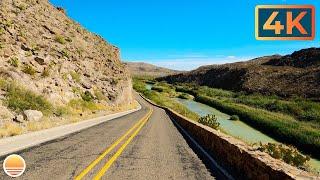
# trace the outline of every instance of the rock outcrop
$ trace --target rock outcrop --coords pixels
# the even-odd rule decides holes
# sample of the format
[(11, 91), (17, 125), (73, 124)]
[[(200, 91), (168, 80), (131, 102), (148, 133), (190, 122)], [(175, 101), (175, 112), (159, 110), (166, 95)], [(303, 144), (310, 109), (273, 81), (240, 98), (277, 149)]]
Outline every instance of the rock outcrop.
[[(63, 9), (54, 7), (46, 0), (0, 0), (0, 78), (5, 81), (12, 81), (21, 86), (35, 93), (43, 96), (51, 103), (57, 106), (66, 105), (70, 100), (81, 98), (81, 93), (88, 91), (95, 96), (97, 92), (105, 97), (103, 103), (110, 105), (115, 105), (128, 104), (132, 102), (131, 85), (131, 79), (127, 69), (120, 60), (120, 50), (116, 47), (106, 42), (103, 38), (88, 31), (72, 20), (67, 17)], [(2, 109), (0, 113), (0, 119), (12, 118), (12, 114), (5, 115), (1, 115), (6, 111)], [(0, 93), (5, 95), (3, 88)], [(0, 96), (0, 103), (4, 100)]]

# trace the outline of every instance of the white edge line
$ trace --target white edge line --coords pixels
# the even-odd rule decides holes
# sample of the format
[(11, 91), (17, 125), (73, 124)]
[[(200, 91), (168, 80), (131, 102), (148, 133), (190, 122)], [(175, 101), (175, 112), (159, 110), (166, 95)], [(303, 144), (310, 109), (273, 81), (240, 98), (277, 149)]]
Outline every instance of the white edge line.
[[(80, 122), (68, 124), (47, 129), (29, 133), (6, 138), (2, 139), (0, 139), (0, 147), (4, 147), (7, 145), (13, 145), (11, 144), (18, 140), (23, 140), (29, 136), (33, 137), (36, 136), (40, 137), (40, 138), (53, 132), (65, 129), (69, 130), (66, 132), (57, 133), (57, 135), (53, 135), (46, 138), (38, 139), (21, 146), (18, 145), (14, 147), (10, 148), (6, 150), (1, 150), (0, 148), (0, 157), (19, 151), (36, 146), (43, 143), (54, 140), (67, 135), (83, 130), (114, 119), (136, 112), (142, 109), (142, 107), (138, 102), (138, 108), (122, 112), (111, 114), (104, 116), (86, 120)], [(71, 130), (67, 129), (69, 128), (73, 128)], [(101, 121), (100, 122), (101, 119), (105, 119)], [(85, 124), (82, 126), (80, 125)]]

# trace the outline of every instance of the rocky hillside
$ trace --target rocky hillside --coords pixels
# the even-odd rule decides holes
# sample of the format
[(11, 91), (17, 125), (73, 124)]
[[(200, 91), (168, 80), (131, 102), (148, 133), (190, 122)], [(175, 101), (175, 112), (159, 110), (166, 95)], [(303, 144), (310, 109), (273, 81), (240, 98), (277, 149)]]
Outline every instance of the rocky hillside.
[(308, 49), (304, 49), (282, 57), (277, 55), (258, 58), (249, 61), (219, 65), (204, 66), (189, 72), (165, 77), (160, 79), (173, 83), (176, 82), (181, 82), (196, 83), (196, 84), (236, 91), (257, 92), (265, 94), (275, 94), (286, 97), (297, 96), (311, 98), (320, 100), (320, 48), (310, 48)]
[[(131, 103), (132, 99), (131, 90), (131, 80), (126, 68), (121, 62), (118, 48), (108, 43), (102, 38), (97, 35), (91, 33), (72, 20), (68, 18), (64, 10), (53, 6), (46, 0), (0, 0), (0, 83), (0, 121), (13, 119), (18, 114), (22, 111), (28, 109), (28, 105), (34, 105), (32, 110), (44, 109), (33, 104), (44, 101), (52, 107), (66, 106), (72, 100), (81, 99), (107, 105), (118, 105)], [(24, 93), (27, 96), (19, 97), (15, 97)], [(30, 94), (30, 99), (26, 99)]]
[(126, 62), (125, 64), (127, 65), (130, 71), (133, 76), (147, 76), (160, 77), (175, 74), (180, 73), (183, 71), (178, 71), (165, 68), (156, 66), (151, 64), (140, 62)]

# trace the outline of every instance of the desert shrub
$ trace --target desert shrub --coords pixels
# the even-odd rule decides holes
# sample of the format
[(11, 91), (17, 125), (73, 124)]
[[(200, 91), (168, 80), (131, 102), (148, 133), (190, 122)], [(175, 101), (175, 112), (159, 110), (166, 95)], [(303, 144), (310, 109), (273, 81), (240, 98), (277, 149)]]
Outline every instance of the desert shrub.
[(31, 49), (32, 52), (35, 52), (40, 50), (40, 47), (36, 44), (32, 44)]
[(65, 44), (66, 42), (65, 38), (64, 37), (60, 35), (56, 35), (55, 40), (57, 42), (61, 44)]
[(58, 116), (59, 117), (66, 115), (70, 113), (70, 110), (66, 107), (57, 107), (54, 111), (54, 115)]
[(72, 87), (72, 92), (75, 94), (81, 95), (81, 89), (78, 87)]
[(261, 144), (260, 142), (260, 147), (257, 149), (263, 152), (265, 152), (271, 155), (273, 158), (280, 159), (289, 164), (297, 167), (301, 167), (305, 165), (307, 161), (311, 160), (309, 156), (305, 156), (302, 154), (295, 148), (291, 146), (287, 146), (280, 144), (269, 143), (267, 144)]
[(48, 68), (45, 68), (41, 75), (43, 77), (49, 77), (50, 75), (50, 68), (46, 67)]
[(25, 54), (26, 57), (28, 57), (32, 56), (32, 51), (26, 51)]
[(61, 51), (61, 54), (65, 57), (69, 58), (70, 57), (69, 52), (65, 49)]
[(217, 117), (216, 116), (212, 114), (207, 114), (209, 115), (204, 116), (200, 118), (199, 118), (198, 122), (202, 124), (210, 127), (214, 129), (219, 129), (217, 128), (221, 125), (220, 124), (217, 120)]
[(16, 57), (12, 57), (9, 61), (10, 65), (15, 67), (19, 67), (19, 65), (20, 63), (18, 58)]
[(81, 94), (82, 99), (87, 102), (90, 102), (94, 100), (94, 96), (88, 91), (85, 91), (85, 92)]
[(17, 5), (17, 8), (22, 11), (27, 9), (27, 6), (26, 5), (21, 3), (22, 4)]
[(5, 95), (6, 99), (5, 100), (5, 104), (11, 109), (15, 111), (19, 112), (30, 109), (45, 112), (49, 112), (52, 108), (52, 106), (43, 96), (35, 94), (35, 93), (29, 90), (23, 89), (25, 88), (20, 87), (14, 83), (8, 83), (6, 89), (7, 93)]
[(238, 115), (232, 115), (230, 118), (230, 120), (239, 120), (240, 119)]
[(24, 65), (23, 70), (22, 68), (22, 72), (23, 72), (27, 74), (32, 75), (32, 76), (36, 74), (36, 70), (30, 65)]
[(2, 27), (0, 27), (0, 35), (4, 34), (5, 33), (5, 29)]
[(78, 72), (71, 71), (70, 74), (72, 78), (74, 81), (79, 83), (81, 81), (81, 77), (80, 74), (76, 73)]
[(75, 99), (71, 100), (68, 104), (68, 107), (72, 108), (76, 110), (79, 110), (81, 112), (90, 110), (89, 111), (101, 110), (99, 109), (101, 109), (97, 104), (92, 101), (85, 101), (82, 99)]
[[(0, 49), (2, 49), (6, 46), (4, 44), (0, 43)], [(1, 35), (1, 34), (0, 33), (0, 35)]]
[(106, 97), (100, 89), (94, 89), (94, 93), (95, 97), (99, 100), (106, 100), (107, 98)]

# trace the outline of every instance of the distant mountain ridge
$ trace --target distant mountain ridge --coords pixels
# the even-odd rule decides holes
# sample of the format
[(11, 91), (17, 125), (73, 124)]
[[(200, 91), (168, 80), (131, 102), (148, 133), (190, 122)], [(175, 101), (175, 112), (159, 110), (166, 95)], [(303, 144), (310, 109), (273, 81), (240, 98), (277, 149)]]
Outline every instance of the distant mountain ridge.
[(127, 62), (124, 64), (126, 64), (129, 69), (129, 70), (133, 76), (145, 76), (143, 75), (149, 76), (160, 77), (175, 74), (184, 72), (182, 71), (172, 70), (167, 68), (155, 66), (155, 65), (150, 64), (142, 62)]
[(297, 96), (311, 98), (320, 99), (320, 48), (310, 48), (297, 51), (289, 55), (283, 56), (276, 55), (257, 58), (249, 61), (219, 65), (214, 65), (204, 66), (192, 71), (164, 77), (158, 80), (165, 80), (171, 83), (181, 82), (194, 83), (211, 87), (237, 91), (243, 91), (251, 93), (257, 92), (265, 94), (275, 94), (286, 97)]

